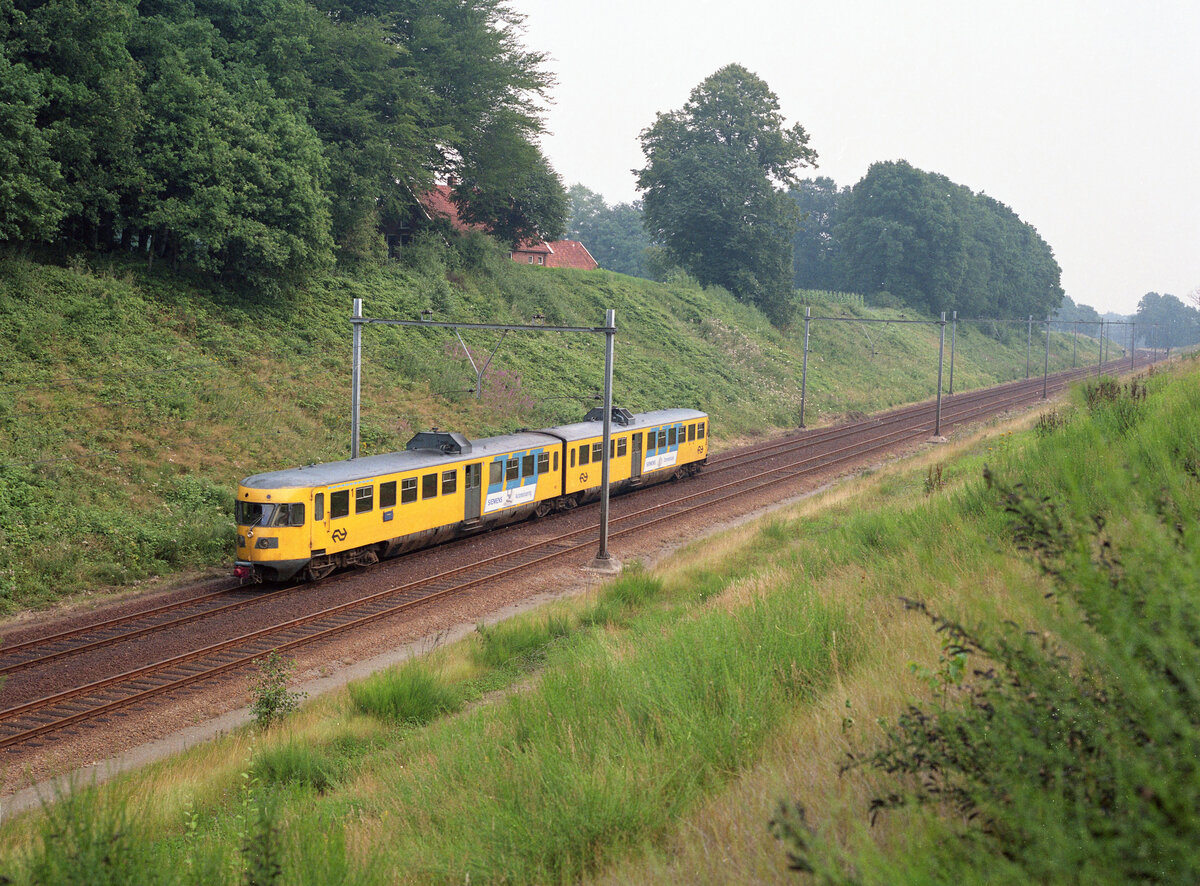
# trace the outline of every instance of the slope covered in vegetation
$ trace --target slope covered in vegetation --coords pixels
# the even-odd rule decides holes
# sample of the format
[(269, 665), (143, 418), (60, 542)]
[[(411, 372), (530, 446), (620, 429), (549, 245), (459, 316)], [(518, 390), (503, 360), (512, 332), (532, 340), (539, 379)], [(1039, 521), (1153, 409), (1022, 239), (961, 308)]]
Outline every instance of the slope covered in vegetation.
[[(720, 289), (703, 289), (685, 277), (663, 285), (602, 271), (579, 272), (517, 266), (484, 237), (475, 236), (451, 246), (433, 239), (412, 245), (403, 261), (361, 274), (317, 277), (287, 300), (266, 305), (133, 262), (53, 267), (13, 258), (0, 263), (0, 387), (0, 423), (0, 605), (10, 611), (104, 585), (119, 585), (182, 569), (228, 563), (232, 534), (230, 507), (237, 479), (261, 471), (349, 456), (352, 298), (363, 298), (367, 317), (418, 319), (427, 308), (436, 320), (527, 322), (540, 313), (547, 325), (601, 325), (608, 307), (617, 317), (615, 399), (632, 410), (688, 405), (712, 412), (717, 443), (798, 424), (803, 329), (780, 330)], [(580, 419), (602, 389), (602, 336), (517, 333), (464, 332), (464, 340), (481, 366), (499, 343), (478, 398), (470, 393), (476, 375), (452, 332), (375, 326), (364, 330), (362, 453), (401, 449), (414, 432), (436, 426), (478, 436)], [(938, 346), (936, 325), (812, 324), (806, 424), (930, 397), (935, 393)], [(1001, 329), (1010, 344), (962, 325), (957, 335), (956, 391), (1024, 375), (1026, 329)], [(816, 302), (813, 315), (901, 317), (896, 311), (867, 311), (854, 302)], [(1051, 370), (1072, 364), (1072, 340), (1055, 336)], [(1081, 365), (1095, 359), (1094, 343), (1080, 336), (1077, 358)]]

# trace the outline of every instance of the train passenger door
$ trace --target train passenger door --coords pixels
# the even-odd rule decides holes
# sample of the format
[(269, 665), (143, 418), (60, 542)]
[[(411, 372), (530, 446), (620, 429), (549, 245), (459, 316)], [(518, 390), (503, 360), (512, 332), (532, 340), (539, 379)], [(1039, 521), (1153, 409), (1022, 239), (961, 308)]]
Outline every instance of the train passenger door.
[(474, 463), (465, 465), (465, 508), (464, 517), (465, 521), (478, 520), (481, 515), (481, 487), (482, 467), (481, 463)]
[(640, 431), (632, 435), (631, 474), (631, 479), (640, 479), (642, 472), (643, 461), (642, 456), (642, 445), (643, 435)]

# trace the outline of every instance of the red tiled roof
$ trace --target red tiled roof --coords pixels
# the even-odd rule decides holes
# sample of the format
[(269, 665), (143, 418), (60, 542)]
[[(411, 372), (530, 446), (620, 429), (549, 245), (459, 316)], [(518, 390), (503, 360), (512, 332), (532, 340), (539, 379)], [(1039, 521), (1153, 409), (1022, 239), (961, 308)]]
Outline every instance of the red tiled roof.
[(572, 240), (558, 240), (549, 242), (540, 241), (525, 241), (514, 247), (511, 254), (514, 261), (521, 262), (523, 257), (536, 256), (542, 259), (536, 263), (545, 266), (586, 270), (597, 269), (599, 265), (581, 242)]
[(441, 217), (449, 220), (450, 224), (457, 230), (468, 231), (472, 230), (487, 231), (486, 226), (466, 222), (460, 218), (457, 207), (451, 198), (452, 190), (450, 186), (445, 184), (438, 184), (431, 190), (422, 195), (418, 199), (429, 215), (431, 219)]
[(556, 240), (548, 245), (552, 254), (546, 261), (547, 266), (589, 270), (595, 269), (599, 267), (598, 263), (592, 256), (582, 242), (573, 240)]

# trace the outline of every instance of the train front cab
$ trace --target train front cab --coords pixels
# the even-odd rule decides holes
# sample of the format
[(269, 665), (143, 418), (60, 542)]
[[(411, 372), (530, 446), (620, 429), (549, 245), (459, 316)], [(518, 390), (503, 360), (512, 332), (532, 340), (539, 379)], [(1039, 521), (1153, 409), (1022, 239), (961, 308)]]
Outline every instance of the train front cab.
[(314, 516), (312, 577), (341, 566), (361, 565), (442, 542), (484, 528), (527, 517), (543, 500), (558, 496), (561, 482), (550, 466), (558, 466), (559, 454), (545, 445), (528, 445), (521, 448), (500, 447), (501, 452), (467, 448), (468, 458), (431, 456), (418, 467), (332, 485), (315, 492), (313, 508)]
[(235, 520), (237, 536), (237, 553), (234, 572), (239, 577), (283, 581), (289, 579), (306, 566), (311, 556), (311, 527), (306, 518), (310, 512), (311, 489), (279, 489), (275, 490), (249, 489), (239, 486), (235, 510)]

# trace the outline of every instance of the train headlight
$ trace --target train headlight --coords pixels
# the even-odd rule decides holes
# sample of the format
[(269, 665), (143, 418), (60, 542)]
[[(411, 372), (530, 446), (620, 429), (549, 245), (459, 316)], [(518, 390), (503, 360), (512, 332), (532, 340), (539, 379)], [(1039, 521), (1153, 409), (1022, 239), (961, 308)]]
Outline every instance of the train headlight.
[(257, 539), (255, 543), (255, 549), (271, 549), (278, 548), (279, 541), (278, 538), (271, 537), (271, 538), (263, 537)]

